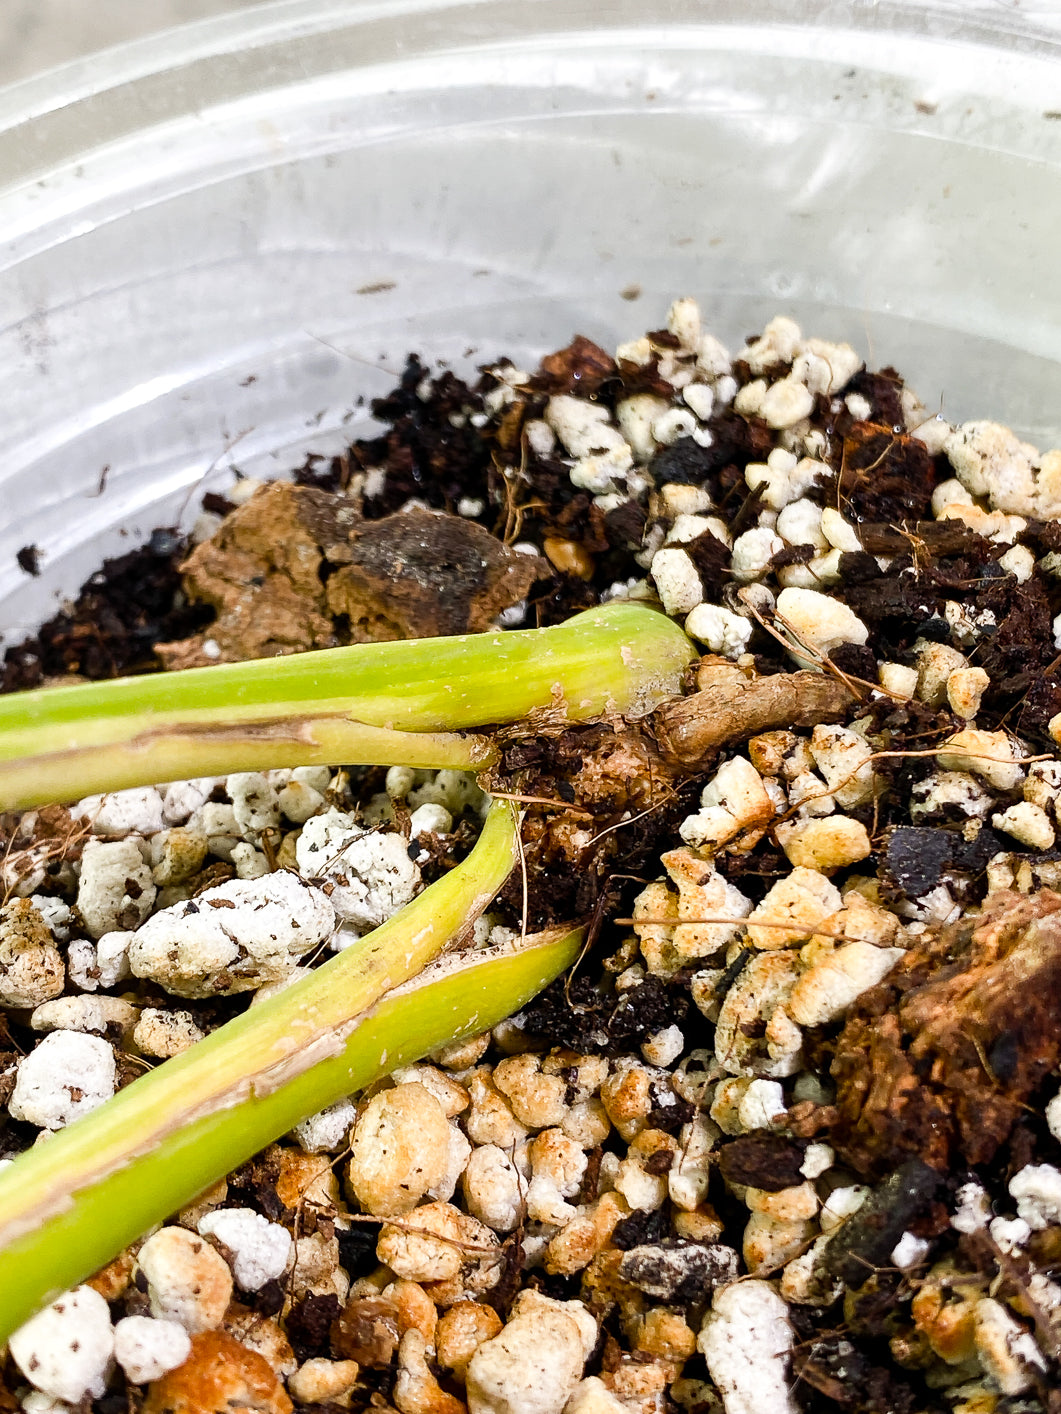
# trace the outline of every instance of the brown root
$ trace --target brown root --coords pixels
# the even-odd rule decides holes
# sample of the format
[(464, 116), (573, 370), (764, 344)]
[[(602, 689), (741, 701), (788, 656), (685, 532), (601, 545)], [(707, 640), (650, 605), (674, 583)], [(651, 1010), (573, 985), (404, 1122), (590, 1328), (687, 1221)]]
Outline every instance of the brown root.
[(769, 730), (794, 727), (805, 728), (842, 719), (856, 697), (841, 680), (815, 671), (803, 671), (759, 677), (747, 675), (732, 663), (709, 659), (702, 664), (699, 675), (700, 691), (667, 704), (654, 713), (650, 728), (657, 742), (663, 768), (671, 774), (692, 774), (704, 769), (723, 748)]

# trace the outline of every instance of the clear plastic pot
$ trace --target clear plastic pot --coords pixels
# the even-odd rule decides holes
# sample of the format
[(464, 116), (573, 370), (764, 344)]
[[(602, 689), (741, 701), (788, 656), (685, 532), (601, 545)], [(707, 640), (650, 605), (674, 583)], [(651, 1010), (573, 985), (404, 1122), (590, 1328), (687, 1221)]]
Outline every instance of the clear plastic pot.
[[(921, 5), (851, 0), (463, 0), (286, 0), (131, 45), (0, 92), (0, 493), (0, 628), (8, 638), (40, 620), (100, 562), (153, 527), (187, 517), (207, 485), (227, 485), (233, 465), (260, 474), (298, 463), (309, 448), (333, 448), (367, 419), (355, 402), (385, 389), (409, 350), (467, 365), (504, 352), (528, 362), (579, 330), (608, 344), (658, 324), (676, 293), (700, 297), (709, 326), (733, 341), (784, 309), (815, 333), (850, 339), (877, 365), (893, 362), (950, 417), (998, 416), (1045, 447), (1061, 439), (1061, 293), (1056, 256), (1061, 194), (1061, 19), (1053, 4), (1039, 11), (963, 0)], [(32, 543), (41, 550), (39, 578), (18, 568), (15, 552)]]

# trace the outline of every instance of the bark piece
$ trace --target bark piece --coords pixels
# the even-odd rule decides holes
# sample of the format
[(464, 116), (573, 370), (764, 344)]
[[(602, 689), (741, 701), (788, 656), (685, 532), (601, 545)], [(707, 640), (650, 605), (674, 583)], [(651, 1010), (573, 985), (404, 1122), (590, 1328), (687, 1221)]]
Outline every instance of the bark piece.
[[(185, 591), (191, 600), (209, 605), (216, 612), (216, 620), (192, 638), (158, 645), (157, 651), (167, 669), (231, 662), (331, 646), (336, 641), (325, 606), (321, 545), (345, 539), (346, 526), (358, 514), (352, 501), (281, 481), (264, 486), (226, 518), (214, 536), (196, 547), (182, 566)], [(218, 651), (204, 652), (204, 643), (212, 641)]]
[(804, 1161), (804, 1148), (781, 1135), (776, 1135), (766, 1131), (755, 1131), (738, 1137), (720, 1148), (718, 1160), (720, 1172), (729, 1183), (750, 1186), (769, 1192), (776, 1192), (802, 1184), (804, 1177), (801, 1167)]
[(866, 422), (856, 422), (844, 438), (839, 488), (858, 520), (891, 522), (922, 518), (928, 511), (937, 475), (931, 457), (923, 443), (888, 426)]
[(374, 521), (361, 521), (349, 536), (349, 545), (328, 550), (328, 559), (339, 566), (327, 581), (327, 607), (333, 616), (345, 615), (349, 620), (349, 641), (358, 642), (484, 632), (500, 612), (523, 599), (536, 579), (550, 570), (540, 558), (514, 552), (475, 522), (440, 512), (413, 510)]
[(577, 335), (567, 347), (547, 355), (542, 359), (539, 371), (529, 382), (529, 387), (540, 392), (572, 394), (588, 396), (599, 391), (603, 384), (618, 377), (618, 369), (611, 355), (583, 335)]
[(516, 553), (472, 521), (440, 512), (417, 510), (366, 521), (351, 497), (277, 481), (263, 487), (227, 517), (213, 538), (198, 546), (183, 564), (184, 586), (189, 599), (212, 606), (217, 618), (194, 637), (157, 647), (167, 669), (199, 666), (323, 648), (342, 643), (379, 641), (484, 631), (500, 611), (520, 601), (546, 566), (537, 558)]
[(853, 1288), (861, 1287), (872, 1274), (874, 1268), (888, 1264), (892, 1250), (912, 1221), (930, 1205), (941, 1183), (941, 1175), (917, 1158), (909, 1160), (877, 1186), (862, 1206), (837, 1232), (825, 1249), (823, 1266), (827, 1273)]
[(992, 896), (983, 914), (965, 919), (907, 952), (882, 984), (860, 997), (838, 1040), (831, 1071), (837, 1085), (837, 1115), (830, 1138), (846, 1162), (863, 1176), (877, 1177), (916, 1157), (940, 1172), (959, 1162), (975, 1166), (989, 1162), (1009, 1135), (1033, 1094), (1061, 1060), (1061, 895), (1045, 890), (1031, 897), (1005, 892)]

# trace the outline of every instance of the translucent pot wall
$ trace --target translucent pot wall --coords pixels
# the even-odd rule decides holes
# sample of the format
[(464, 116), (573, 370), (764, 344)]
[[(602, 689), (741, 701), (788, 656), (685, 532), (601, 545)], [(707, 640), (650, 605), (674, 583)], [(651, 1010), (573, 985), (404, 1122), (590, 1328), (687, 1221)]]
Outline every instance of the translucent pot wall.
[[(1000, 6), (726, 0), (468, 0), (464, 3), (285, 0), (129, 46), (0, 92), (0, 492), (0, 631), (8, 639), (40, 620), (100, 562), (158, 525), (189, 519), (203, 489), (228, 485), (232, 466), (266, 475), (338, 444), (368, 422), (355, 401), (386, 389), (410, 349), (466, 367), (503, 352), (528, 362), (580, 331), (607, 344), (657, 325), (674, 294), (696, 294), (711, 328), (734, 342), (782, 309), (815, 333), (852, 340), (877, 366), (893, 361), (949, 418), (994, 415), (1045, 447), (1061, 441), (1061, 291), (1057, 257), (1061, 193), (1061, 21)], [(27, 576), (14, 557), (28, 543), (41, 549), (41, 576)]]

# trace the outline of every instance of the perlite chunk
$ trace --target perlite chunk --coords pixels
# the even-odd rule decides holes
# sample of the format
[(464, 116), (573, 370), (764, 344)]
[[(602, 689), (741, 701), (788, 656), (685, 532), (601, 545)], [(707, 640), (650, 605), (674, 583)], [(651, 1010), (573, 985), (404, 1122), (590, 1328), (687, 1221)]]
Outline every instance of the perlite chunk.
[(0, 907), (0, 1007), (19, 1008), (35, 1007), (61, 994), (64, 987), (64, 965), (47, 923), (31, 900), (21, 898), (12, 900)]
[(479, 1345), (467, 1368), (467, 1395), (470, 1414), (559, 1414), (582, 1377), (585, 1359), (579, 1327), (574, 1318), (562, 1309), (536, 1309), (514, 1316), (496, 1337)]
[(861, 646), (867, 642), (868, 629), (861, 619), (845, 604), (815, 590), (795, 587), (783, 589), (777, 599), (778, 626), (789, 629), (795, 640), (793, 655), (799, 663), (805, 661), (800, 651), (808, 649), (827, 655), (843, 644), (849, 643)]
[(265, 983), (283, 980), (301, 958), (330, 938), (336, 926), (335, 911), (324, 893), (285, 871), (250, 880), (232, 880), (157, 913), (137, 931), (129, 946), (129, 964), (134, 975), (156, 981), (169, 992), (189, 999), (254, 990)]
[(268, 1282), (282, 1276), (293, 1257), (294, 1245), (291, 1236), (284, 1227), (247, 1208), (229, 1208), (210, 1211), (199, 1220), (198, 1229), (200, 1235), (213, 1237), (227, 1252), (235, 1280), (244, 1291), (256, 1291)]
[(20, 1061), (9, 1108), (13, 1118), (50, 1130), (58, 1129), (90, 1112), (114, 1094), (116, 1086), (116, 1063), (112, 1047), (102, 1038), (73, 1031), (58, 1030), (50, 1033)]
[(134, 928), (147, 917), (155, 900), (156, 890), (150, 869), (145, 862), (136, 836), (130, 836), (114, 843), (87, 842), (82, 857), (77, 903), (87, 930), (95, 940), (112, 930)]
[(114, 1356), (132, 1383), (147, 1383), (180, 1366), (187, 1360), (191, 1350), (190, 1336), (178, 1322), (136, 1315), (120, 1319), (114, 1329)]
[(420, 869), (410, 860), (405, 839), (397, 833), (366, 831), (344, 812), (333, 809), (306, 822), (296, 845), (297, 864), (303, 876), (321, 880), (330, 886), (329, 900), (338, 918), (363, 931), (378, 926), (415, 896), (421, 885)]
[(727, 1414), (795, 1414), (796, 1406), (789, 1388), (786, 1369), (793, 1338), (786, 1304), (765, 1280), (749, 1280), (732, 1284), (716, 1294), (711, 1312), (706, 1316), (697, 1343), (721, 1397)]
[(993, 507), (1004, 512), (1051, 520), (1061, 513), (1061, 454), (1051, 450), (1040, 457), (1035, 446), (1022, 442), (1008, 427), (986, 420), (974, 420), (961, 425), (945, 439), (944, 451), (962, 485), (974, 496), (986, 496)]
[(19, 1369), (38, 1390), (57, 1399), (79, 1404), (86, 1397), (94, 1399), (103, 1395), (114, 1343), (110, 1314), (105, 1299), (90, 1286), (79, 1286), (61, 1296), (11, 1336), (10, 1353)]

